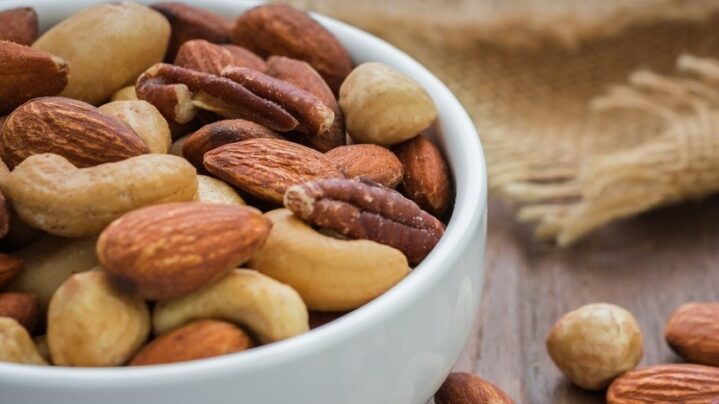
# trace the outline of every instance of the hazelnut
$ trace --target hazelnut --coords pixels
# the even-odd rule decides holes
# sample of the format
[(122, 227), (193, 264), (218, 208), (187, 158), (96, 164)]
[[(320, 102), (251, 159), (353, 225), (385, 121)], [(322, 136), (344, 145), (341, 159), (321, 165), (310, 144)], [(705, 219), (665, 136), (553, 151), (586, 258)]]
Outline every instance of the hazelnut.
[(548, 351), (555, 364), (576, 385), (589, 390), (599, 390), (605, 388), (619, 375), (636, 367), (643, 355), (642, 335), (637, 323), (632, 314), (619, 306), (604, 303), (586, 305), (564, 315), (551, 329), (546, 342)]
[(354, 69), (341, 86), (339, 103), (346, 120), (346, 127), (351, 137), (358, 143), (370, 143), (388, 146), (400, 143), (414, 137), (423, 130), (429, 127), (436, 117), (437, 113), (435, 106), (426, 91), (416, 82), (386, 65), (375, 62), (367, 62)]

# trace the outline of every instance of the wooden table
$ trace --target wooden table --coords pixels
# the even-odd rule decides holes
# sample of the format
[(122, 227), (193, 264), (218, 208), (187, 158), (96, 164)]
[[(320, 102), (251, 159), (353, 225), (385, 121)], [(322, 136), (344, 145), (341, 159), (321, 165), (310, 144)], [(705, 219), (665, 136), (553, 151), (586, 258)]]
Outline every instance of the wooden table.
[(590, 302), (607, 302), (621, 305), (635, 315), (643, 332), (645, 354), (640, 366), (679, 361), (664, 342), (663, 331), (667, 318), (677, 306), (688, 301), (719, 300), (719, 196), (702, 202), (693, 202), (652, 212), (605, 227), (572, 247), (563, 250), (549, 245), (531, 242), (531, 229), (512, 220), (513, 209), (498, 200), (491, 200), (484, 290), (481, 309), (473, 334), (456, 366), (456, 371), (472, 371), (501, 387), (518, 403), (603, 403), (604, 393), (589, 393), (571, 385), (553, 364), (545, 349), (545, 338), (553, 323), (566, 312)]

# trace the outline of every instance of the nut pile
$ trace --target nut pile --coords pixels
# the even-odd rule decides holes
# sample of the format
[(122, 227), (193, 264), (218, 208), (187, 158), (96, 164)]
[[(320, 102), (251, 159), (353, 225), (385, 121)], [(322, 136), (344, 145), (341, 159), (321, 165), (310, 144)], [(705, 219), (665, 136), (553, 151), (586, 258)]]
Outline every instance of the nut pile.
[(355, 66), (341, 42), (304, 12), (282, 5), (259, 6), (233, 20), (180, 3), (162, 3), (149, 7), (130, 2), (94, 5), (60, 22), (39, 37), (37, 15), (30, 7), (0, 12), (0, 159), (0, 310), (0, 361), (86, 367), (161, 364), (218, 356), (293, 337), (367, 303), (398, 283), (431, 252), (443, 234), (454, 194), (448, 165), (438, 148), (421, 134), (436, 120), (437, 111), (427, 92), (411, 79), (379, 62)]

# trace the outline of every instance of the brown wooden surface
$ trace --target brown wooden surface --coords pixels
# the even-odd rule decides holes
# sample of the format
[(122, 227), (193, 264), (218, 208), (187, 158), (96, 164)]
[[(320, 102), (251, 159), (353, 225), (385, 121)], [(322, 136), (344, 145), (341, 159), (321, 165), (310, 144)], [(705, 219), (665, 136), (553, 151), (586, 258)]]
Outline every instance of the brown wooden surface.
[(571, 385), (553, 364), (545, 349), (545, 338), (552, 324), (566, 312), (589, 302), (608, 302), (623, 306), (635, 315), (643, 332), (645, 354), (640, 366), (679, 361), (663, 341), (663, 331), (667, 318), (678, 305), (688, 301), (719, 300), (719, 197), (659, 210), (609, 225), (575, 245), (564, 250), (530, 241), (531, 229), (512, 220), (513, 209), (498, 200), (491, 200), (484, 290), (481, 309), (473, 335), (456, 367), (457, 371), (473, 371), (504, 389), (518, 403), (604, 403), (604, 393), (588, 393)]

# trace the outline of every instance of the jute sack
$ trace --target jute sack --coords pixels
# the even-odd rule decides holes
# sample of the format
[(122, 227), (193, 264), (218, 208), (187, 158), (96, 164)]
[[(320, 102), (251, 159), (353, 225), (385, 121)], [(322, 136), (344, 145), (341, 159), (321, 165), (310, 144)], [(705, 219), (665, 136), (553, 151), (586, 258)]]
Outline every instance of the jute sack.
[[(457, 36), (451, 26), (452, 17), (479, 21), (475, 26), (491, 27), (484, 15), (456, 11), (466, 7), (478, 10), (506, 2), (476, 1), (352, 2), (341, 0), (295, 2), (344, 19), (379, 34), (422, 62), (450, 87), (471, 114), (486, 150), (491, 191), (519, 204), (518, 219), (538, 222), (537, 235), (567, 245), (602, 224), (659, 206), (719, 191), (717, 138), (719, 134), (712, 125), (717, 106), (707, 98), (682, 100), (688, 90), (678, 91), (668, 102), (663, 92), (656, 100), (642, 80), (675, 74), (675, 64), (681, 54), (719, 57), (719, 17), (715, 12), (719, 1), (552, 1), (527, 1), (526, 4), (560, 4), (586, 20), (614, 14), (608, 11), (592, 16), (602, 3), (637, 15), (611, 29), (595, 32), (586, 27), (566, 36), (577, 47), (569, 48), (566, 41), (544, 40), (553, 34), (542, 33), (533, 47), (519, 46), (517, 41), (491, 41), (483, 34)], [(619, 102), (615, 91), (604, 101), (591, 101), (606, 94), (612, 84), (625, 83), (631, 75), (630, 86), (616, 91), (642, 98), (655, 106), (629, 109), (628, 101)], [(692, 86), (704, 85), (700, 91), (711, 95), (712, 76), (705, 74), (686, 84)], [(681, 68), (696, 73), (690, 61), (713, 67), (713, 62), (687, 58)], [(679, 7), (673, 12), (656, 13), (660, 5)], [(631, 76), (638, 69), (652, 70), (652, 74), (639, 73)], [(691, 21), (665, 21), (683, 16)], [(613, 99), (618, 108), (599, 108), (611, 104)], [(388, 18), (405, 21), (390, 24)], [(604, 24), (612, 24), (611, 19), (603, 19)]]

